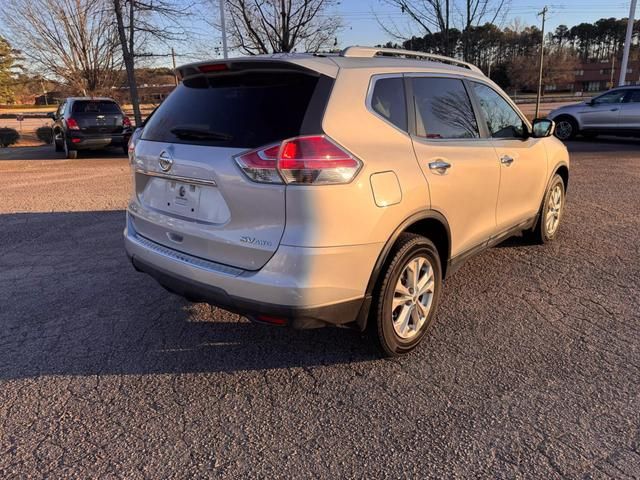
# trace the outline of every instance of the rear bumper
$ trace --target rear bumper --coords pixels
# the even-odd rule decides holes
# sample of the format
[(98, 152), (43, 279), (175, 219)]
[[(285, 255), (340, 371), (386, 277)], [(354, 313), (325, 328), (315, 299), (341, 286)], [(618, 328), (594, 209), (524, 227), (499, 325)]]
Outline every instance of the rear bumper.
[[(381, 246), (375, 244), (356, 247), (342, 247), (338, 249), (304, 248), (281, 246), (271, 260), (259, 271), (247, 271), (189, 256), (150, 241), (138, 235), (128, 219), (124, 235), (126, 251), (135, 268), (151, 276), (168, 290), (192, 301), (205, 302), (248, 317), (252, 320), (268, 323), (286, 325), (296, 328), (314, 328), (328, 325), (363, 324), (361, 317), (367, 313), (370, 299), (365, 298), (366, 286)], [(358, 270), (363, 270), (361, 274), (354, 273), (354, 262), (359, 263)]]
[(127, 145), (131, 135), (130, 133), (114, 134), (94, 134), (90, 135), (81, 133), (74, 132), (69, 134), (71, 148), (79, 150), (88, 149), (98, 149), (112, 146), (115, 147), (121, 147)]

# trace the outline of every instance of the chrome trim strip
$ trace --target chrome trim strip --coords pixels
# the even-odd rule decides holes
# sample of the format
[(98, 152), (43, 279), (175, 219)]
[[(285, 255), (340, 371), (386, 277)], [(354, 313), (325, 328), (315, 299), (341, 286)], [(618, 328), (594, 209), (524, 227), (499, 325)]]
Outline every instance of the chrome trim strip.
[(153, 171), (149, 171), (138, 168), (135, 168), (135, 173), (147, 176), (162, 178), (186, 183), (203, 185), (208, 186), (217, 186), (217, 183), (213, 180), (201, 179), (186, 177), (158, 172)]
[(170, 259), (194, 267), (213, 272), (230, 276), (240, 276), (245, 270), (217, 263), (193, 256), (174, 250), (142, 237), (134, 230), (133, 235), (129, 234), (129, 239), (141, 247), (145, 248)]

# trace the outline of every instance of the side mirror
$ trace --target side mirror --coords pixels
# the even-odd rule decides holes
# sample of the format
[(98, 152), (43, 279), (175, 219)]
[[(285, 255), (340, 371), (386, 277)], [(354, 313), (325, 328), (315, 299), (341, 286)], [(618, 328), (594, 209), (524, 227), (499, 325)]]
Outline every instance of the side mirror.
[(532, 137), (537, 138), (542, 138), (552, 136), (555, 130), (555, 122), (552, 120), (544, 118), (540, 118), (534, 120), (532, 124)]

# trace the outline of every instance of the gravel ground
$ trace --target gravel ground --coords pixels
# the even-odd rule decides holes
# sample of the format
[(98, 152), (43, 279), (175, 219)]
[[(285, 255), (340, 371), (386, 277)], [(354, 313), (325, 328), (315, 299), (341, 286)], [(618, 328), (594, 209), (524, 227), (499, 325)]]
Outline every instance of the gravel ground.
[(126, 159), (93, 157), (72, 161), (37, 159), (53, 157), (48, 150), (27, 149), (10, 154), (26, 160), (0, 162), (0, 379), (0, 478), (320, 477), (507, 478), (639, 478), (640, 465), (640, 141), (573, 142), (572, 169), (566, 215), (557, 242), (540, 248), (513, 239), (470, 261), (447, 282), (435, 326), (419, 351), (400, 359), (380, 361), (356, 332), (337, 329), (296, 331), (252, 325), (238, 317), (202, 304), (193, 305), (163, 291), (153, 280), (135, 272), (127, 262), (121, 240), (128, 183)]

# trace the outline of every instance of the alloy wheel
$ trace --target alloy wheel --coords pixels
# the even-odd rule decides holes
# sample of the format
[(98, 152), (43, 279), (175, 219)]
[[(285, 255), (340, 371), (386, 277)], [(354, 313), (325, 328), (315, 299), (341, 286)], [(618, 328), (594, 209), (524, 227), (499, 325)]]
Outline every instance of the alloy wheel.
[(410, 340), (418, 334), (427, 320), (433, 301), (435, 289), (435, 279), (433, 267), (427, 257), (419, 256), (410, 260), (405, 266), (397, 282), (392, 300), (391, 314), (394, 331), (399, 337), (405, 340)]
[(570, 122), (566, 120), (562, 120), (557, 123), (555, 131), (557, 137), (561, 140), (565, 140), (571, 137), (573, 131), (573, 127)]
[(547, 210), (545, 220), (547, 233), (550, 237), (554, 235), (558, 227), (562, 210), (563, 195), (561, 185), (557, 184), (550, 193), (548, 202), (547, 203)]

